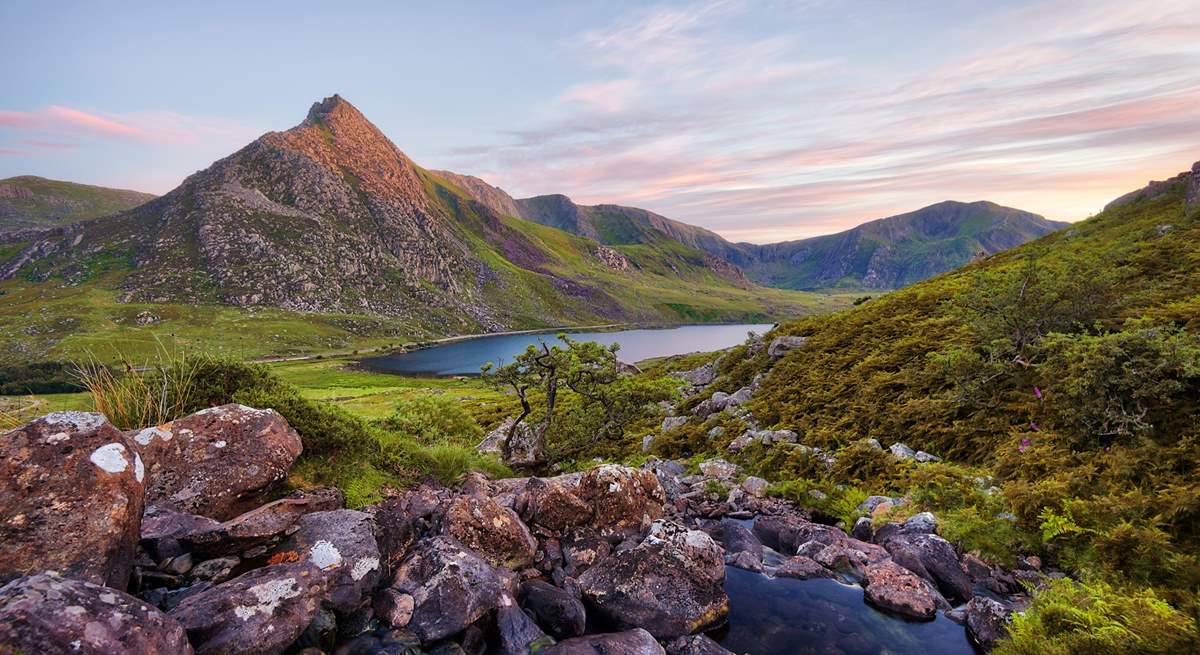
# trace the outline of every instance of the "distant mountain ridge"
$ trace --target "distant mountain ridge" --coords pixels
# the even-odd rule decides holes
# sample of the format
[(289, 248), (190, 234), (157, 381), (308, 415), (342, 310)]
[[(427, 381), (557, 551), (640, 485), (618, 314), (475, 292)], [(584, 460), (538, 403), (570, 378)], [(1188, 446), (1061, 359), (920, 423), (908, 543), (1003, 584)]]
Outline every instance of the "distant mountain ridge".
[(107, 215), (130, 209), (156, 198), (153, 194), (48, 179), (31, 175), (7, 178), (0, 181), (0, 232), (63, 225)]
[(731, 264), (672, 240), (610, 246), (514, 217), (472, 197), (485, 190), (464, 176), (432, 173), (416, 165), (352, 105), (336, 95), (315, 103), (302, 123), (283, 132), (271, 132), (188, 178), (171, 192), (119, 214), (0, 239), (0, 279), (114, 289), (118, 302), (282, 308), (289, 311), (386, 317), (439, 334), (483, 332), (530, 327), (618, 322), (740, 321), (801, 313), (827, 300), (755, 287)]
[(902, 287), (966, 264), (979, 254), (989, 255), (1022, 244), (1068, 225), (1064, 222), (1050, 221), (1039, 215), (983, 201), (967, 203), (950, 200), (904, 214), (871, 221), (837, 234), (765, 245), (731, 242), (709, 230), (677, 221), (643, 209), (609, 204), (590, 206), (576, 204), (566, 196), (557, 194), (515, 199), (501, 189), (473, 176), (457, 176), (468, 193), (494, 210), (591, 238), (608, 245), (625, 245), (654, 242), (664, 237), (707, 253), (743, 270), (750, 280), (762, 285), (792, 289), (856, 288), (882, 290)]

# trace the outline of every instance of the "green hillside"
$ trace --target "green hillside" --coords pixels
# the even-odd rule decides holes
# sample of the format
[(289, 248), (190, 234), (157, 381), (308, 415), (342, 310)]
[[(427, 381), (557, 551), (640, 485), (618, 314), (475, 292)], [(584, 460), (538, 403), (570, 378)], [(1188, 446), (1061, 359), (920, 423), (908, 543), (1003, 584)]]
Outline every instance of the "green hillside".
[(140, 192), (52, 180), (34, 176), (19, 176), (0, 180), (0, 231), (65, 225), (127, 210), (153, 199), (154, 195)]
[[(1179, 630), (1193, 631), (1200, 608), (1200, 287), (1200, 175), (1192, 173), (1152, 186), (1082, 223), (954, 271), (839, 312), (784, 323), (765, 338), (804, 336), (805, 343), (774, 362), (764, 350), (740, 346), (719, 359), (717, 382), (679, 408), (685, 412), (716, 390), (732, 393), (764, 373), (760, 388), (746, 405), (761, 426), (795, 430), (802, 445), (819, 447), (837, 458), (831, 466), (808, 449), (787, 444), (749, 446), (733, 456), (724, 447), (746, 427), (726, 413), (667, 432), (653, 442), (655, 455), (699, 458), (718, 453), (777, 483), (774, 490), (835, 516), (854, 516), (853, 509), (868, 493), (909, 498), (891, 518), (925, 510), (936, 512), (940, 533), (962, 548), (995, 560), (1013, 562), (1017, 554), (1034, 554), (1090, 586), (1063, 586), (1036, 596), (1032, 611), (1017, 621), (1010, 652), (1160, 652), (1144, 640), (1171, 633), (1169, 649), (1182, 647)], [(900, 461), (866, 443), (875, 438), (886, 448), (897, 442), (941, 456), (947, 462), (918, 465)], [(693, 357), (661, 365), (680, 370), (703, 362)], [(713, 439), (708, 431), (721, 424), (727, 436)], [(640, 444), (630, 440), (625, 453), (638, 453)]]

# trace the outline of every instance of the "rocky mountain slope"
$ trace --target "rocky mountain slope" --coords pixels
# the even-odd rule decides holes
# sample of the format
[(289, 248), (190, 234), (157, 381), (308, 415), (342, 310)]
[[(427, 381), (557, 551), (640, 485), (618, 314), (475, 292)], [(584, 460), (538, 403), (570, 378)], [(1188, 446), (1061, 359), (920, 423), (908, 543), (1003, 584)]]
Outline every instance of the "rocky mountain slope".
[(658, 242), (666, 238), (703, 251), (743, 270), (754, 283), (789, 289), (812, 289), (838, 287), (865, 289), (895, 289), (963, 265), (979, 254), (989, 255), (1029, 241), (1067, 225), (1030, 213), (985, 202), (963, 203), (949, 200), (912, 212), (868, 222), (841, 233), (767, 245), (729, 242), (712, 231), (676, 221), (642, 209), (613, 205), (580, 206), (561, 194), (517, 199), (477, 178), (471, 178), (464, 188), (478, 200), (498, 211), (588, 237), (609, 245)]
[(153, 194), (52, 180), (34, 176), (19, 176), (0, 180), (0, 232), (63, 225), (107, 215), (130, 209), (156, 198)]
[(443, 177), (418, 167), (347, 101), (335, 95), (313, 105), (305, 121), (288, 131), (270, 133), (188, 178), (172, 192), (122, 214), (33, 234), (0, 237), (0, 279), (74, 286), (102, 284), (113, 288), (119, 302), (280, 308), (291, 311), (385, 316), (436, 328), (443, 334), (493, 331), (508, 328), (624, 321), (734, 320), (803, 311), (807, 297), (754, 290), (735, 268), (677, 242), (610, 247), (501, 214), (471, 198), (458, 176)]

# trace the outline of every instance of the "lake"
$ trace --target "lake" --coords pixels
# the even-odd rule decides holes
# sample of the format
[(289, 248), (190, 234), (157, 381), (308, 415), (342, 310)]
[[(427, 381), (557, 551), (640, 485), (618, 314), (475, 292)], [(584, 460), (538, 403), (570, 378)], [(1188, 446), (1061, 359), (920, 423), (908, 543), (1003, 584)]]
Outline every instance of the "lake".
[[(555, 341), (556, 331), (531, 334), (487, 336), (456, 341), (404, 353), (391, 354), (362, 360), (365, 365), (392, 373), (423, 375), (478, 375), (482, 365), (490, 361), (498, 365), (510, 362), (530, 345)], [(692, 325), (658, 329), (636, 329), (602, 332), (570, 332), (572, 340), (595, 341), (606, 345), (620, 343), (618, 357), (624, 362), (636, 362), (651, 358), (724, 349), (742, 343), (750, 330), (760, 334), (770, 329), (771, 324), (737, 324), (733, 325)]]
[(877, 610), (865, 604), (861, 587), (828, 579), (801, 580), (769, 577), (750, 571), (727, 567), (726, 589), (730, 599), (729, 625), (712, 635), (726, 648), (740, 655), (879, 655), (975, 655), (963, 627), (941, 615), (931, 621), (912, 621)]

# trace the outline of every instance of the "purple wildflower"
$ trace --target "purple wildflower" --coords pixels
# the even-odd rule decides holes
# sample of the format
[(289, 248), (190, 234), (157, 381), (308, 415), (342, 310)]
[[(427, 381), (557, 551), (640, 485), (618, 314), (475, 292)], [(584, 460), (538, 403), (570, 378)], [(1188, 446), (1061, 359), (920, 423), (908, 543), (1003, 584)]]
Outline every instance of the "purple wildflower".
[(1034, 390), (1034, 394), (1035, 396), (1038, 400), (1042, 400), (1043, 398), (1043, 394), (1039, 387), (1035, 386)]
[(1036, 422), (1032, 421), (1030, 423), (1030, 428), (1034, 431), (1040, 431), (1040, 429)]

